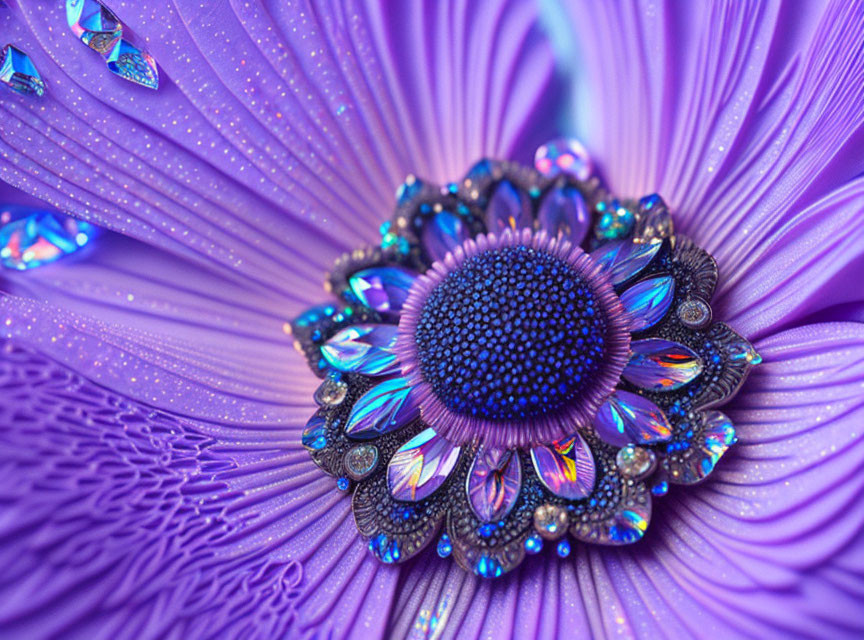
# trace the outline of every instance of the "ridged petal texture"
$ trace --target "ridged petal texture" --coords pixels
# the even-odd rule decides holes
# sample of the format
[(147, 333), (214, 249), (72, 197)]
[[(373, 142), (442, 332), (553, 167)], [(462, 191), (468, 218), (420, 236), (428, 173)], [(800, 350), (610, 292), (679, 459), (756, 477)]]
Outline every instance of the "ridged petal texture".
[(374, 438), (404, 426), (419, 417), (419, 408), (412, 393), (412, 388), (407, 379), (399, 377), (379, 383), (361, 396), (353, 406), (345, 426), (345, 432), (351, 438), (360, 440)]
[(452, 445), (446, 440), (436, 435), (433, 429), (427, 428), (401, 446), (391, 459), (387, 469), (387, 479), (390, 492), (397, 500), (414, 502), (422, 500), (436, 491), (448, 477), (458, 459), (460, 447)]
[(398, 328), (394, 325), (354, 325), (341, 330), (329, 339), (321, 348), (321, 353), (328, 363), (339, 371), (350, 372), (373, 376), (389, 375), (399, 370), (394, 349)]
[(561, 497), (573, 500), (585, 498), (593, 491), (596, 473), (596, 468), (592, 452), (579, 433), (549, 445), (539, 445), (531, 449), (531, 457), (535, 472), (546, 487), (553, 493)]
[(477, 517), (483, 522), (491, 522), (503, 519), (512, 510), (521, 488), (522, 471), (517, 451), (484, 447), (477, 453), (469, 471), (466, 489), (471, 507)]
[(679, 343), (658, 338), (630, 341), (631, 358), (622, 374), (625, 379), (638, 387), (653, 391), (674, 390), (694, 380), (704, 369), (704, 365), (698, 355), (689, 348)]
[(637, 394), (618, 389), (600, 409), (595, 418), (594, 427), (600, 437), (609, 444), (621, 446), (631, 443), (638, 444), (652, 444), (669, 440), (672, 434), (670, 425), (663, 411), (651, 401)]

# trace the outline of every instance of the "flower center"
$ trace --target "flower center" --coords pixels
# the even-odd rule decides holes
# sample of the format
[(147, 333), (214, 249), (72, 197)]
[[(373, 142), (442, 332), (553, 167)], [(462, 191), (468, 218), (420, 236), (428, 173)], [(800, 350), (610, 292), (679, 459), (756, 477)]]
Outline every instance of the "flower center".
[(589, 380), (596, 374), (603, 361), (607, 320), (589, 283), (568, 263), (547, 251), (525, 246), (516, 246), (488, 250), (469, 259), (437, 285), (425, 301), (415, 335), (421, 371), (439, 399), (451, 411), (495, 421), (533, 418), (558, 409), (578, 398)]

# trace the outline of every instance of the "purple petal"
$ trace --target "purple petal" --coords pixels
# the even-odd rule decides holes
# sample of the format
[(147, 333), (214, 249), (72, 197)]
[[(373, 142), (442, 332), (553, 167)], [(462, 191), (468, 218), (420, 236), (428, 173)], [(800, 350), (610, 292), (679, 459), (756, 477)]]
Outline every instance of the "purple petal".
[(669, 440), (672, 434), (670, 425), (663, 411), (652, 402), (642, 396), (618, 389), (600, 409), (595, 418), (594, 426), (599, 436), (608, 443), (617, 446), (623, 446), (630, 443), (641, 444), (651, 444)]
[(436, 435), (433, 429), (427, 428), (399, 448), (390, 461), (387, 471), (388, 486), (394, 499), (408, 501), (420, 501), (432, 494), (443, 484), (453, 469), (458, 459), (460, 447), (452, 445), (446, 440)]

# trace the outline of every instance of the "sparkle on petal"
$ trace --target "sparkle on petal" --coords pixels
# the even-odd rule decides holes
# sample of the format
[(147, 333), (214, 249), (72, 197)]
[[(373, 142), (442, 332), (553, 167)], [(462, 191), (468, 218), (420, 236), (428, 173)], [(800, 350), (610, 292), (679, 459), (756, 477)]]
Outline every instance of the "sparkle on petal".
[(105, 58), (110, 71), (123, 78), (138, 84), (156, 90), (159, 84), (158, 71), (155, 61), (151, 55), (141, 50), (121, 37), (115, 43)]
[(23, 95), (29, 95), (42, 96), (44, 92), (44, 84), (30, 57), (20, 49), (11, 45), (5, 45), (0, 52), (0, 81), (12, 90)]
[(675, 390), (695, 379), (702, 371), (704, 366), (699, 356), (686, 346), (678, 343), (657, 338), (652, 338), (630, 342), (631, 355), (630, 360), (622, 375), (628, 381), (641, 388), (654, 391)]
[(419, 417), (419, 408), (416, 403), (408, 380), (400, 377), (384, 381), (363, 394), (354, 405), (348, 418), (345, 431), (348, 436), (355, 439), (370, 439), (403, 427)]
[(443, 438), (435, 434), (434, 429), (428, 428), (398, 448), (388, 466), (387, 477), (389, 490), (395, 499), (405, 501), (419, 501), (429, 496), (443, 484), (454, 467), (458, 459), (460, 447), (453, 445)]
[(0, 226), (0, 264), (11, 269), (26, 270), (50, 263), (78, 251), (87, 244), (95, 232), (94, 226), (56, 212), (39, 211)]
[(674, 296), (674, 279), (670, 276), (661, 276), (642, 281), (629, 288), (620, 296), (620, 300), (630, 319), (630, 328), (633, 332), (645, 330), (660, 321), (668, 311)]
[(353, 325), (338, 332), (321, 347), (321, 352), (327, 362), (337, 370), (373, 376), (383, 376), (398, 372), (399, 368), (394, 350), (398, 328), (394, 325), (370, 325)]
[(547, 445), (538, 445), (531, 449), (532, 462), (537, 475), (546, 487), (554, 494), (567, 499), (574, 500), (585, 498), (592, 492), (595, 480), (596, 470), (593, 454), (579, 433)]
[(595, 419), (595, 428), (599, 436), (608, 443), (617, 446), (623, 446), (630, 443), (639, 444), (651, 444), (669, 440), (672, 434), (670, 425), (663, 411), (655, 404), (642, 396), (618, 389), (599, 410)]
[(473, 461), (467, 480), (467, 492), (471, 508), (482, 522), (493, 522), (504, 518), (514, 506), (521, 487), (521, 469), (517, 452), (512, 449), (501, 449), (483, 446)]

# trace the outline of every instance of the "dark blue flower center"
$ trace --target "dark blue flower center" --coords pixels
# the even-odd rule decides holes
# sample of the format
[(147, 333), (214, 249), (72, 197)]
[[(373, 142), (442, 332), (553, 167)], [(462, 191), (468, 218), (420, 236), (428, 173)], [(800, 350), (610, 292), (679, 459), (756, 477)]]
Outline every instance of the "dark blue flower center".
[(570, 264), (546, 251), (518, 246), (488, 250), (467, 260), (434, 288), (423, 305), (415, 337), (422, 375), (445, 406), (455, 413), (500, 421), (538, 417), (577, 401), (581, 391), (602, 366), (607, 322), (593, 287)]

